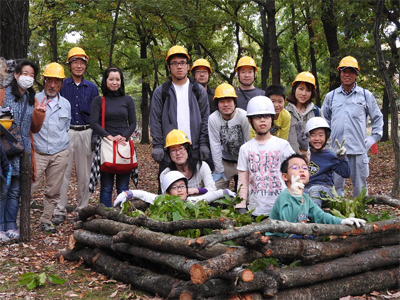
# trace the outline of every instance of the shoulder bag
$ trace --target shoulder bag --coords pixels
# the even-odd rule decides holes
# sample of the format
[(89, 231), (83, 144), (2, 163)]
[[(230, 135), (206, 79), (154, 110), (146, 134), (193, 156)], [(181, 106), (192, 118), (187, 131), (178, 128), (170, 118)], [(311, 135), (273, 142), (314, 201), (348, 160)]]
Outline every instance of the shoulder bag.
[[(131, 139), (126, 140), (126, 145), (119, 144), (117, 141), (111, 141), (104, 137), (101, 143), (101, 171), (111, 173), (120, 174), (124, 174), (128, 173), (137, 166), (137, 160), (136, 153), (133, 142)], [(102, 127), (105, 128), (105, 97), (102, 97)]]

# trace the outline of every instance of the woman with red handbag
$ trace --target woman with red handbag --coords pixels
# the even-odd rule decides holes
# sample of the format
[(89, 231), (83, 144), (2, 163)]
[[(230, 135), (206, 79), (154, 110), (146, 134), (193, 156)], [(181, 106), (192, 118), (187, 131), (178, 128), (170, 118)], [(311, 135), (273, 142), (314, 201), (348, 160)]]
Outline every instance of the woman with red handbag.
[[(93, 99), (91, 115), (91, 128), (102, 138), (113, 142), (117, 147), (126, 145), (129, 141), (136, 127), (136, 114), (135, 105), (133, 99), (125, 93), (123, 74), (120, 68), (116, 67), (109, 67), (104, 71), (101, 87), (103, 97), (98, 96)], [(116, 168), (114, 171), (109, 168), (107, 170), (100, 168), (100, 202), (108, 207), (112, 207), (112, 194), (115, 179), (118, 194), (125, 190), (129, 190), (130, 171), (122, 174)]]

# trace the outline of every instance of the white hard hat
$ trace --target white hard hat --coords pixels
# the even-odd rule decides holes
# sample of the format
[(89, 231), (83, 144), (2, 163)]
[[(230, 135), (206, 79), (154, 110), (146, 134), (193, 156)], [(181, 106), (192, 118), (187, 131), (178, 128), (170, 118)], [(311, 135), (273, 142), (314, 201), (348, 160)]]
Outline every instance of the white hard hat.
[(251, 116), (258, 115), (268, 114), (275, 115), (275, 111), (274, 106), (272, 102), (269, 97), (263, 96), (256, 96), (251, 99), (248, 103), (247, 108), (247, 117)]
[(315, 129), (320, 128), (325, 128), (330, 130), (330, 127), (325, 119), (321, 117), (314, 117), (310, 119), (309, 119), (306, 124), (306, 131), (309, 132)]
[(169, 172), (162, 178), (161, 185), (162, 193), (166, 193), (166, 192), (170, 186), (171, 185), (175, 182), (179, 180), (184, 180), (187, 187), (188, 181), (187, 179), (181, 172), (177, 171), (174, 170)]

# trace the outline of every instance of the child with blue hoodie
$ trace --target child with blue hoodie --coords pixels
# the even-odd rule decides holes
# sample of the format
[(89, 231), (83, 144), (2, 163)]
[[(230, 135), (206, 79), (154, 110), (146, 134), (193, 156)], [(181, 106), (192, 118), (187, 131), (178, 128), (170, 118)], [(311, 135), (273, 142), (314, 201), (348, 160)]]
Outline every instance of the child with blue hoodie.
[(309, 181), (305, 186), (305, 190), (314, 202), (320, 206), (324, 203), (319, 198), (328, 196), (333, 197), (332, 189), (334, 185), (333, 178), (333, 173), (335, 172), (344, 178), (350, 178), (350, 167), (348, 159), (346, 156), (346, 149), (344, 146), (344, 139), (340, 144), (336, 139), (337, 149), (336, 154), (325, 147), (330, 136), (331, 130), (326, 120), (320, 117), (314, 117), (306, 122), (306, 130), (309, 135), (310, 155), (309, 169), (310, 177)]

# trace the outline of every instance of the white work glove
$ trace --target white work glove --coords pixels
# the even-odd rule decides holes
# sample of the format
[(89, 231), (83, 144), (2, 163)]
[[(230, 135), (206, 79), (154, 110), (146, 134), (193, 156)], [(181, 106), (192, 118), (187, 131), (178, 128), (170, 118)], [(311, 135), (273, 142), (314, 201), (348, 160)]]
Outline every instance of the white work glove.
[(343, 138), (341, 143), (339, 144), (338, 140), (336, 139), (335, 141), (337, 148), (336, 154), (339, 160), (343, 160), (346, 156), (346, 148), (344, 147), (345, 139)]
[(369, 150), (370, 149), (372, 145), (376, 143), (375, 139), (371, 136), (367, 136), (365, 140), (366, 151), (367, 150)]
[(155, 161), (159, 163), (163, 160), (164, 154), (164, 149), (162, 148), (154, 148), (151, 154), (152, 157)]
[(113, 206), (115, 207), (119, 204), (121, 208), (123, 205), (123, 203), (125, 203), (127, 199), (127, 193), (125, 192), (121, 192), (117, 197), (114, 202)]
[(224, 189), (223, 191), (225, 195), (226, 194), (229, 196), (234, 198), (235, 196), (236, 198), (236, 193), (228, 189)]
[(303, 194), (304, 189), (304, 185), (303, 183), (298, 180), (300, 180), (300, 176), (296, 176), (292, 175), (291, 180), (291, 190), (293, 194), (293, 195), (300, 196)]
[(342, 219), (341, 221), (341, 225), (353, 225), (355, 224), (357, 228), (364, 226), (366, 223), (366, 221), (362, 219), (354, 218), (351, 217), (351, 218)]

